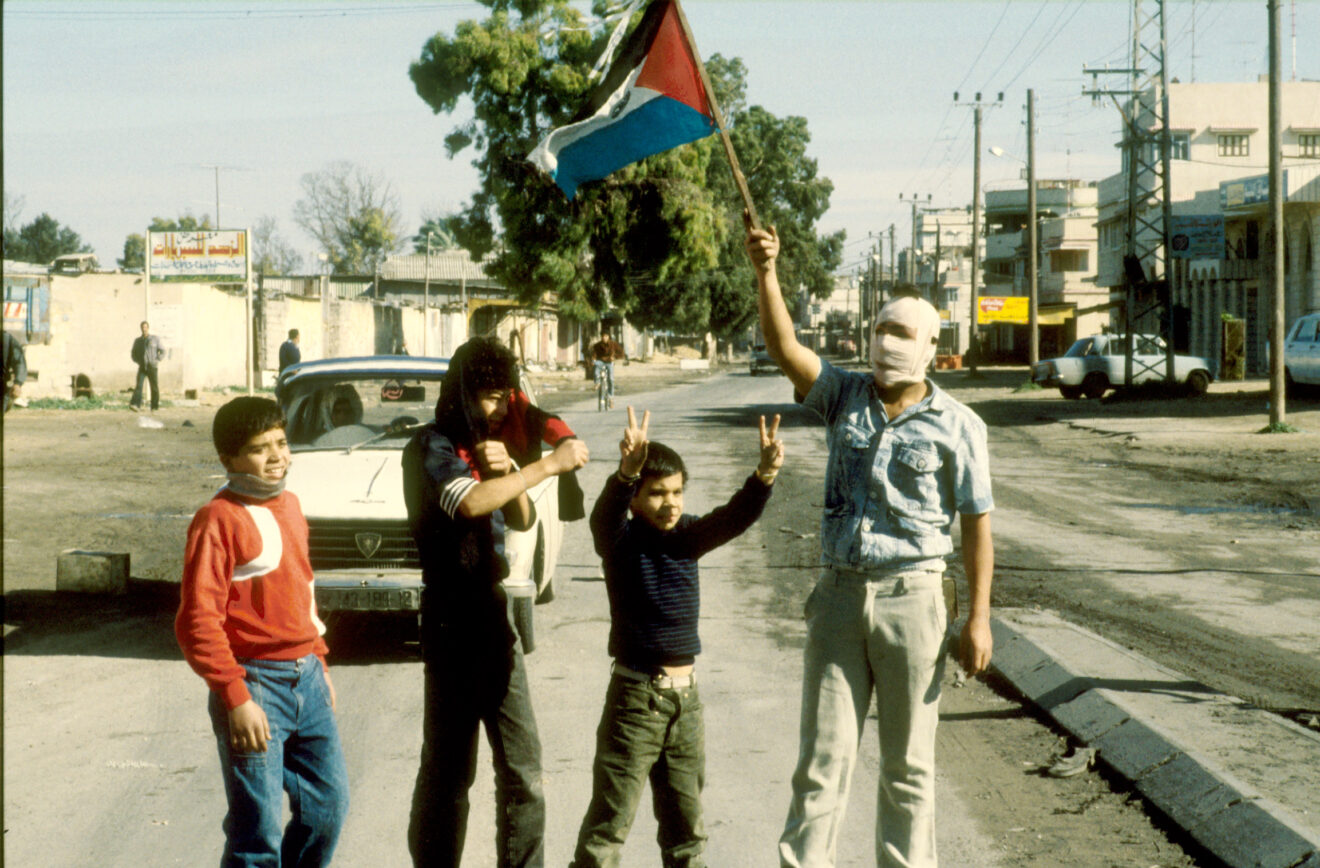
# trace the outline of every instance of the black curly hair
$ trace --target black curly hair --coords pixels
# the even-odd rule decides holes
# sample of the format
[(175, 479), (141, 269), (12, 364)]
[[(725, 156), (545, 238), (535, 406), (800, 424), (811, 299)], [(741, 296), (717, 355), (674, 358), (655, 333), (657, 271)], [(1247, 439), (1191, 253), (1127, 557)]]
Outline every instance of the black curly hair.
[(445, 375), (436, 407), (436, 419), (441, 431), (457, 442), (475, 443), (485, 438), (484, 419), (477, 408), (477, 394), (484, 390), (517, 388), (519, 381), (518, 363), (513, 353), (494, 337), (476, 337), (467, 341), (454, 352)]
[(242, 396), (233, 399), (220, 407), (214, 418), (212, 430), (213, 442), (218, 454), (223, 457), (233, 457), (238, 455), (246, 443), (253, 437), (276, 428), (286, 428), (286, 418), (278, 403), (268, 398), (253, 396)]

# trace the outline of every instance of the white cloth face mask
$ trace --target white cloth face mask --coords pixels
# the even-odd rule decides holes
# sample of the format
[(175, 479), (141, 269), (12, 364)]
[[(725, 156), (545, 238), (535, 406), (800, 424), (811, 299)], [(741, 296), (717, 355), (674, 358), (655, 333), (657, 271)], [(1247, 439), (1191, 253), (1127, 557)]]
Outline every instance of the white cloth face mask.
[(928, 302), (920, 298), (903, 297), (889, 300), (880, 310), (877, 319), (878, 324), (898, 323), (916, 334), (911, 338), (878, 331), (873, 336), (871, 350), (872, 374), (878, 386), (888, 388), (899, 385), (923, 382), (927, 369), (934, 357), (940, 324), (939, 312)]

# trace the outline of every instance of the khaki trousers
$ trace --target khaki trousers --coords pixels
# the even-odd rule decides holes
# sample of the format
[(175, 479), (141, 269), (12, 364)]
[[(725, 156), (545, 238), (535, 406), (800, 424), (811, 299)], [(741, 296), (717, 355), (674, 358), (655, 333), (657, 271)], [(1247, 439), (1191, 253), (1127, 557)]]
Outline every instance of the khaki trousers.
[(884, 868), (934, 868), (937, 864), (934, 818), (934, 752), (947, 623), (941, 573), (876, 574), (826, 568), (806, 604), (807, 642), (805, 653), (798, 764), (792, 779), (793, 795), (779, 849), (782, 866), (817, 868), (835, 865), (837, 838), (845, 811), (860, 740), (873, 692), (876, 696), (880, 751), (880, 773), (876, 827), (876, 863)]

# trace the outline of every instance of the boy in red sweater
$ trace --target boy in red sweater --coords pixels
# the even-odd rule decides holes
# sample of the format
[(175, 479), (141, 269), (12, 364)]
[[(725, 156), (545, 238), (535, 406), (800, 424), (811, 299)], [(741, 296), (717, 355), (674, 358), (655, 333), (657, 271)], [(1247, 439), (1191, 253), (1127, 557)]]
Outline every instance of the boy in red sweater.
[[(290, 459), (283, 413), (274, 400), (241, 396), (220, 407), (213, 424), (213, 441), (230, 480), (194, 517), (188, 532), (176, 635), (187, 662), (210, 686), (209, 710), (217, 740), (229, 811), (223, 823), (226, 839), (223, 866), (322, 866), (329, 865), (348, 806), (347, 774), (334, 715), (335, 695), (325, 663), (324, 626), (317, 616), (308, 548), (308, 527), (295, 494), (283, 490)], [(286, 829), (280, 829), (283, 793), (287, 791), (292, 817)]]

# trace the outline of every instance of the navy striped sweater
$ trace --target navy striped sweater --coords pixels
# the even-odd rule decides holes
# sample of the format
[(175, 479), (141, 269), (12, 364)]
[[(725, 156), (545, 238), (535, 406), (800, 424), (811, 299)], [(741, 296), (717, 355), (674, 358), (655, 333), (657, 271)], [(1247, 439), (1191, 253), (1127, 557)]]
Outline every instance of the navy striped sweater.
[(772, 490), (752, 474), (728, 503), (701, 517), (684, 514), (673, 529), (662, 532), (640, 517), (629, 518), (629, 504), (641, 482), (626, 484), (612, 473), (592, 511), (590, 522), (596, 552), (602, 557), (612, 619), (607, 651), (620, 664), (646, 672), (657, 672), (659, 667), (691, 664), (701, 649), (698, 633), (699, 603), (698, 558), (744, 532), (760, 516)]

